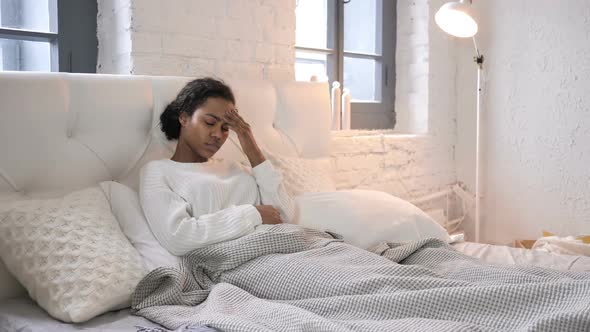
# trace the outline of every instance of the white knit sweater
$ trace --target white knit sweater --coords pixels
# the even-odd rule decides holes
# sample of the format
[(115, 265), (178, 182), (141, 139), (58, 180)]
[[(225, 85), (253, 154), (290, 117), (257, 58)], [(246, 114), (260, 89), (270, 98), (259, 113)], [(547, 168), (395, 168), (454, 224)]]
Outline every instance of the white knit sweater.
[(260, 214), (254, 206), (260, 204), (271, 205), (278, 209), (284, 222), (289, 222), (293, 220), (294, 209), (293, 202), (283, 186), (281, 174), (274, 169), (271, 163), (267, 160), (253, 168), (245, 167), (238, 163), (212, 159), (203, 163), (180, 163), (167, 159), (148, 162), (141, 170), (140, 197), (145, 216), (154, 235), (164, 248), (178, 256), (183, 255), (194, 249), (223, 241), (237, 238), (253, 231), (262, 221)]

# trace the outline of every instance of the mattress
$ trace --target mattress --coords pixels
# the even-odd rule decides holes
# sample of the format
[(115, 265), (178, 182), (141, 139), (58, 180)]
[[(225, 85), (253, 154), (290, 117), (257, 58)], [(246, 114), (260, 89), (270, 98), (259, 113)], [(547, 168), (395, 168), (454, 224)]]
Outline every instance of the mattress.
[(590, 257), (584, 256), (559, 255), (540, 251), (496, 245), (467, 242), (460, 242), (452, 245), (454, 248), (467, 255), (478, 258), (486, 262), (496, 264), (525, 265), (532, 265), (547, 268), (568, 271), (586, 271), (590, 272)]
[[(131, 315), (128, 309), (107, 313), (81, 324), (69, 324), (60, 322), (52, 318), (26, 296), (2, 301), (0, 305), (0, 332), (12, 332), (16, 331), (23, 332), (51, 332), (89, 331), (93, 332), (102, 331), (137, 331), (142, 327), (161, 327), (141, 317)], [(590, 257), (551, 254), (544, 252), (504, 246), (467, 242), (453, 243), (453, 247), (467, 255), (481, 259), (489, 263), (500, 264), (525, 265), (532, 265), (560, 270), (583, 271), (590, 271)], [(190, 331), (198, 332), (215, 331), (205, 327), (191, 327)]]
[[(0, 303), (0, 332), (59, 332), (84, 331), (96, 332), (101, 331), (125, 332), (130, 331), (134, 332), (139, 330), (143, 327), (162, 327), (159, 325), (151, 322), (142, 317), (131, 315), (128, 309), (107, 313), (99, 316), (87, 322), (80, 324), (70, 324), (61, 322), (52, 318), (42, 309), (38, 306), (28, 297), (22, 297), (13, 299), (5, 300)], [(187, 329), (192, 332), (210, 332), (215, 330), (203, 327)], [(162, 328), (162, 332), (168, 331)]]

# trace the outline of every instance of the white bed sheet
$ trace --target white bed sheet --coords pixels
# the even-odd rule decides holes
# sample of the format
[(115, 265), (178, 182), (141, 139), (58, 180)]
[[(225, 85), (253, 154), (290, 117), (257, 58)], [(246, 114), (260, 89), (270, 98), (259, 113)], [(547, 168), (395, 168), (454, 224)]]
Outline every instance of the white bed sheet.
[(70, 324), (61, 322), (52, 318), (42, 309), (38, 306), (28, 297), (22, 297), (5, 300), (0, 303), (0, 332), (56, 332), (89, 331), (95, 332), (102, 331), (111, 331), (115, 332), (124, 331), (137, 331), (136, 326), (147, 327), (162, 327), (142, 317), (131, 315), (128, 309), (104, 314), (82, 324)]
[(584, 256), (562, 255), (533, 250), (486, 244), (466, 242), (451, 244), (454, 248), (467, 255), (478, 258), (489, 263), (500, 264), (523, 265), (530, 265), (566, 271), (585, 271), (590, 272), (590, 257)]
[[(131, 315), (128, 309), (107, 313), (82, 324), (68, 324), (60, 322), (52, 318), (43, 310), (27, 297), (14, 298), (0, 302), (0, 332), (55, 332), (90, 331), (94, 332), (103, 331), (111, 331), (115, 332), (124, 331), (138, 331), (137, 327), (161, 327), (141, 317)], [(531, 265), (559, 270), (582, 271), (590, 272), (590, 257), (552, 254), (544, 252), (504, 246), (466, 242), (461, 242), (451, 245), (456, 249), (467, 255), (481, 259), (486, 262), (498, 264)], [(201, 331), (208, 331), (206, 327)]]

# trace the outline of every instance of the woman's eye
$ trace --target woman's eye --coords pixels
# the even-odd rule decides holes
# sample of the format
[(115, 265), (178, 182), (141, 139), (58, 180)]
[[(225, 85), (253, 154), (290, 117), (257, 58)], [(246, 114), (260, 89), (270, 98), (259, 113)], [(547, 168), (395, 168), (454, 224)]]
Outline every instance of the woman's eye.
[(214, 126), (215, 124), (216, 123), (207, 122), (205, 123), (209, 126)]
[(224, 131), (228, 131), (229, 129), (229, 128), (224, 126), (223, 128), (222, 126), (222, 130)]

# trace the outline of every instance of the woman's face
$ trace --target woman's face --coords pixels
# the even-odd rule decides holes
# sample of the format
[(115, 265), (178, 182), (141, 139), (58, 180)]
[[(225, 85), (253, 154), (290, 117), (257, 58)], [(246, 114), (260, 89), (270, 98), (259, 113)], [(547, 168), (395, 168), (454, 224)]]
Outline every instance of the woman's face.
[(224, 118), (226, 111), (234, 108), (234, 104), (230, 101), (220, 98), (210, 98), (194, 112), (192, 116), (188, 116), (185, 112), (180, 115), (181, 129), (180, 137), (191, 149), (197, 155), (205, 159), (209, 159), (218, 151), (228, 138), (229, 130)]

